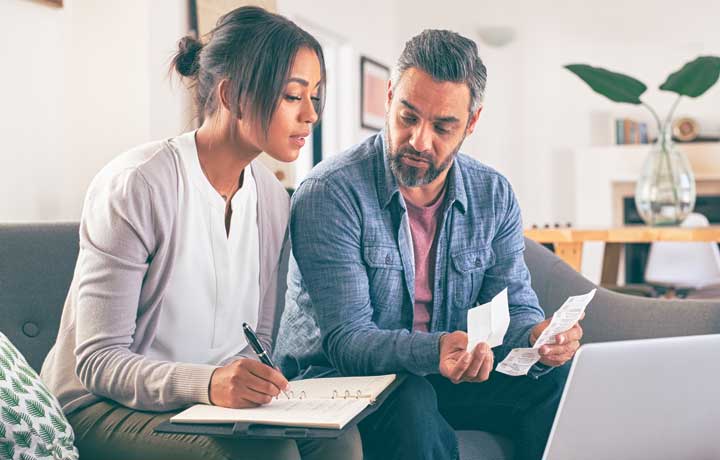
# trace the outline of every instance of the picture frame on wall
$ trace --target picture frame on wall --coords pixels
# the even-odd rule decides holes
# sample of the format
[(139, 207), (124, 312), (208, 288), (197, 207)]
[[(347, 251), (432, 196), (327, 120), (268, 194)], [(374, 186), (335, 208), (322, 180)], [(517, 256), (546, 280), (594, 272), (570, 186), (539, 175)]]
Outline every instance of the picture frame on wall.
[(385, 122), (385, 104), (387, 85), (390, 75), (390, 68), (365, 56), (361, 56), (360, 95), (360, 112), (361, 127), (370, 130), (380, 131), (384, 126)]

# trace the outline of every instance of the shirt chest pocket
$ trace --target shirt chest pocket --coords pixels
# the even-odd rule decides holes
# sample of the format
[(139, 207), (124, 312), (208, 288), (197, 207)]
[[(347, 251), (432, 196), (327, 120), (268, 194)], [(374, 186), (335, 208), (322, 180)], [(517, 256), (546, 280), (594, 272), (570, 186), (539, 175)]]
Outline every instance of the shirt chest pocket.
[(395, 309), (399, 312), (402, 308), (404, 292), (404, 275), (402, 263), (398, 249), (393, 246), (366, 246), (362, 254), (367, 267), (370, 300), (373, 307), (383, 310)]
[(475, 306), (481, 290), (486, 271), (490, 269), (495, 263), (495, 255), (491, 248), (487, 247), (468, 249), (456, 252), (451, 255), (453, 268), (452, 279), (449, 285), (452, 291), (449, 298), (453, 301), (453, 308), (462, 309), (467, 309)]

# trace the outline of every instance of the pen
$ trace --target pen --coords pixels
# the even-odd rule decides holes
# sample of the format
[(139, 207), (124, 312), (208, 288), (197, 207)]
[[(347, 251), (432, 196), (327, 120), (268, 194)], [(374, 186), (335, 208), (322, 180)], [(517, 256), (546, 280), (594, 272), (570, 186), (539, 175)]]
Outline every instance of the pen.
[[(265, 351), (256, 335), (251, 326), (246, 323), (243, 323), (243, 330), (248, 342), (262, 363), (270, 367), (275, 368), (275, 366), (270, 357), (268, 353)], [(282, 390), (284, 395), (289, 398), (286, 392)]]

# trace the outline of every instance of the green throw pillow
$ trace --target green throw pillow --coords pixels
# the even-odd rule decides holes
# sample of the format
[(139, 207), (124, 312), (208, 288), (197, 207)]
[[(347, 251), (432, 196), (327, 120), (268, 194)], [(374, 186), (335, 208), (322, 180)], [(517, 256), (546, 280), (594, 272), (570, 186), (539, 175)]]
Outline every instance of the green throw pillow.
[(74, 445), (74, 434), (55, 397), (50, 393), (37, 374), (27, 363), (25, 359), (4, 334), (0, 333), (0, 460), (36, 460), (47, 459), (78, 460), (79, 454)]

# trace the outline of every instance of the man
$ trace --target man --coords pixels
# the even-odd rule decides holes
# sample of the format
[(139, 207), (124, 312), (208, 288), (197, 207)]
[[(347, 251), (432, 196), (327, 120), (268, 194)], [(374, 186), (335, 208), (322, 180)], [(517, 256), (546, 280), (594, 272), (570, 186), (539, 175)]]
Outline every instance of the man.
[[(517, 458), (536, 459), (542, 454), (567, 374), (567, 363), (577, 350), (582, 333), (579, 324), (557, 337), (557, 344), (540, 347), (541, 359), (526, 376), (510, 377), (492, 369), (513, 348), (531, 346), (549, 323), (538, 304), (523, 257), (524, 241), (519, 209), (508, 181), (494, 170), (458, 152), (466, 136), (473, 132), (481, 111), (487, 72), (472, 41), (450, 31), (428, 30), (408, 41), (388, 85), (386, 130), (313, 170), (294, 194), (290, 227), (294, 257), (276, 354), (286, 376), (359, 375), (408, 372), (410, 376), (360, 428), (366, 453), (382, 458), (434, 459), (457, 458), (458, 447), (453, 428), (494, 430), (516, 438)], [(467, 353), (467, 309), (491, 299), (507, 286), (511, 320), (503, 345), (492, 350), (483, 342)]]

